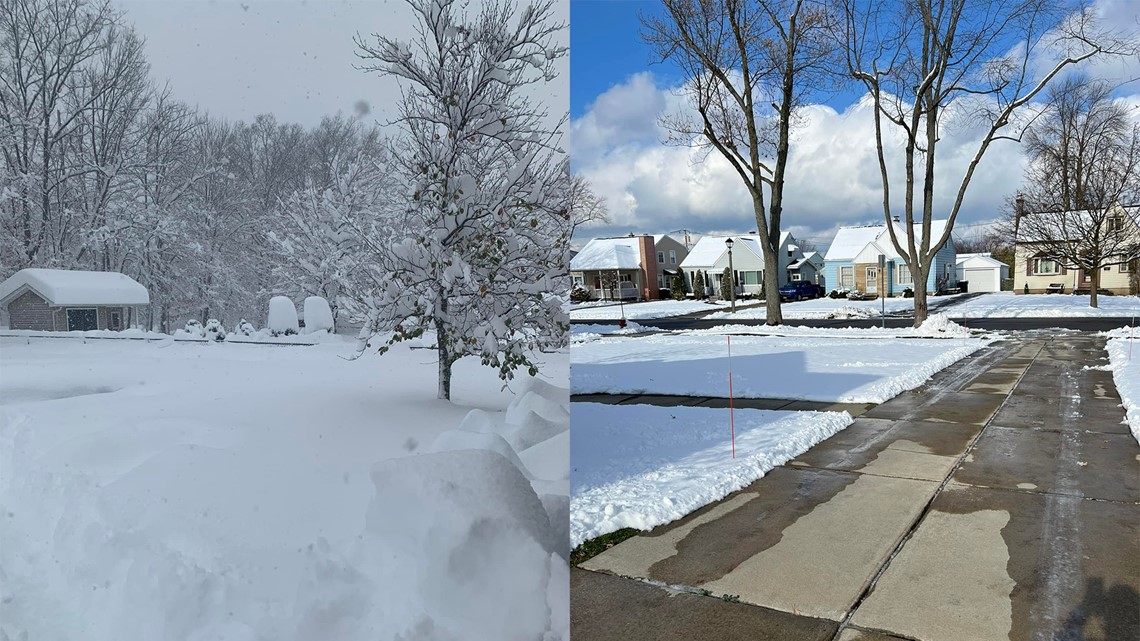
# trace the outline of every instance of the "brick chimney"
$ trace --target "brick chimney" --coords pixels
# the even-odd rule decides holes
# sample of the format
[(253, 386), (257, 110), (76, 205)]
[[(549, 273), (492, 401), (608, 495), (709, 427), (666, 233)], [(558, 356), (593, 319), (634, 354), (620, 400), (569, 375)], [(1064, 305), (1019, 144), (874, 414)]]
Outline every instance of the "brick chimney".
[(642, 296), (644, 300), (659, 300), (659, 292), (657, 281), (658, 269), (657, 254), (653, 237), (648, 235), (638, 237), (638, 242), (640, 257), (640, 262), (642, 266)]

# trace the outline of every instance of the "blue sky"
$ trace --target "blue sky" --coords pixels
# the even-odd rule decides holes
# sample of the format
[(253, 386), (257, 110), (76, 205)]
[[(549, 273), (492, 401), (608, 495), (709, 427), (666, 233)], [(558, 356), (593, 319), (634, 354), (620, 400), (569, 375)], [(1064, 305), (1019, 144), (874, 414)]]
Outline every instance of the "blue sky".
[[(659, 115), (684, 107), (673, 91), (682, 81), (681, 72), (670, 64), (657, 62), (651, 49), (641, 39), (639, 13), (659, 10), (660, 2), (637, 0), (571, 0), (571, 71), (570, 98), (572, 159), (575, 170), (588, 178), (609, 204), (611, 224), (579, 228), (576, 243), (595, 236), (669, 232), (683, 228), (702, 233), (724, 232), (739, 233), (755, 228), (750, 200), (739, 178), (716, 155), (703, 159), (689, 149), (661, 144), (666, 134), (657, 124)], [(871, 111), (859, 102), (863, 91), (853, 85), (802, 109), (803, 122), (794, 135), (783, 227), (825, 248), (838, 226), (882, 222), (882, 190), (874, 149)], [(1005, 213), (1005, 201), (1021, 185), (1025, 159), (1015, 143), (995, 143), (989, 150), (972, 181), (955, 229), (957, 236), (968, 237)], [(964, 170), (977, 145), (977, 136), (967, 128), (945, 135), (939, 146), (940, 167), (936, 203), (948, 208)], [(1104, 22), (1140, 34), (1140, 4), (1134, 0), (1093, 0), (1094, 9)], [(1140, 59), (1088, 68), (1089, 75), (1122, 82), (1140, 76)], [(1140, 83), (1134, 80), (1116, 92), (1121, 99), (1140, 108)]]

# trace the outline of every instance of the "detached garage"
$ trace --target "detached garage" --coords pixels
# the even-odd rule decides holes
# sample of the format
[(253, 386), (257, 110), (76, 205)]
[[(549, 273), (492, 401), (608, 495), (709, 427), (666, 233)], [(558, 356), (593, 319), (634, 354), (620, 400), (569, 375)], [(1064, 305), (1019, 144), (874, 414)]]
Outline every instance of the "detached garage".
[(968, 283), (968, 292), (996, 292), (1001, 291), (1001, 281), (1010, 277), (1008, 265), (991, 257), (990, 253), (975, 253), (973, 254), (958, 254), (956, 262), (957, 279)]
[(57, 331), (82, 331), (98, 329), (124, 330), (137, 320), (137, 306), (149, 305), (149, 294), (144, 286), (122, 273), (28, 268), (18, 272), (0, 284), (0, 309), (9, 329)]

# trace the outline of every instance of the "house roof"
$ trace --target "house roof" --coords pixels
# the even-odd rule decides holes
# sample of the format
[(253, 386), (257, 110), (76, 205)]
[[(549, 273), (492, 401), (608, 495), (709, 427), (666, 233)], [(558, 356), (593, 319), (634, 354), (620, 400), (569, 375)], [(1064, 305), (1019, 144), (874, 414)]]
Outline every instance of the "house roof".
[(639, 238), (635, 237), (593, 239), (585, 245), (578, 254), (570, 260), (570, 271), (579, 271), (613, 269), (640, 269), (640, 251), (638, 246)]
[(131, 278), (118, 272), (108, 272), (28, 268), (19, 271), (0, 284), (0, 300), (5, 300), (18, 291), (26, 287), (32, 289), (50, 304), (59, 306), (92, 305), (149, 305), (149, 296), (145, 287)]
[[(1045, 231), (1044, 229), (1032, 230), (1026, 230), (1019, 225), (1015, 242), (1020, 243), (1032, 243), (1061, 240), (1061, 236), (1070, 236), (1066, 240), (1073, 241), (1081, 240), (1086, 232), (1090, 231), (1094, 226), (1095, 220), (1092, 212), (1088, 210), (1076, 210), (1072, 211), (1042, 212), (1030, 212), (1024, 216), (1047, 216), (1051, 214), (1057, 217), (1055, 221), (1055, 226), (1050, 226), (1049, 233), (1043, 235), (1033, 233)], [(1133, 221), (1136, 225), (1140, 227), (1140, 205), (1130, 205), (1119, 207), (1116, 211), (1098, 210), (1096, 214), (1102, 222), (1105, 216), (1115, 215), (1118, 211)]]
[(956, 266), (962, 266), (969, 262), (972, 266), (982, 267), (1009, 267), (1006, 264), (993, 258), (987, 253), (977, 253), (973, 254), (961, 254), (957, 255)]
[[(888, 258), (895, 258), (899, 255), (895, 250), (885, 223), (884, 224), (853, 227), (840, 227), (825, 256), (825, 260), (851, 260), (863, 251), (871, 242), (876, 242)], [(931, 220), (931, 241), (937, 240), (944, 231), (948, 222), (947, 220)], [(901, 243), (905, 237), (905, 227), (895, 222), (895, 231)], [(922, 224), (918, 223), (913, 226), (916, 239), (921, 236)]]
[[(682, 267), (693, 268), (709, 267), (715, 265), (727, 251), (725, 244), (726, 239), (730, 238), (734, 239), (734, 252), (738, 252), (741, 248), (748, 250), (757, 257), (762, 259), (763, 254), (759, 242), (760, 237), (752, 234), (743, 234), (739, 235), (713, 235), (702, 236), (688, 253), (682, 263)], [(786, 232), (780, 237), (785, 243), (788, 237)]]
[(823, 261), (818, 253), (814, 251), (807, 254), (802, 258), (793, 262), (788, 265), (787, 269), (794, 270), (798, 270), (805, 264), (810, 263), (814, 265), (819, 265)]

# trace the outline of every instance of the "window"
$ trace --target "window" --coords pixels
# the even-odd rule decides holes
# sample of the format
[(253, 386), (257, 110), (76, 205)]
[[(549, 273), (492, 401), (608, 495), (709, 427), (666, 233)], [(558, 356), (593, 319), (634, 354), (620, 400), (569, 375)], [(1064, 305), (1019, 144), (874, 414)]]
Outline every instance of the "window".
[(657, 262), (660, 264), (664, 264), (664, 252), (662, 251), (658, 251), (657, 254)]
[(741, 274), (742, 284), (747, 285), (758, 285), (760, 282), (760, 272), (756, 271), (743, 271)]
[(854, 266), (841, 266), (839, 269), (839, 287), (851, 289), (850, 288), (854, 287)]
[(660, 289), (664, 289), (665, 287), (665, 280), (664, 275), (660, 274), (658, 274), (658, 288)]
[(1119, 272), (1124, 273), (1128, 273), (1130, 270), (1130, 266), (1129, 262), (1124, 262), (1119, 265)]
[(669, 258), (670, 264), (676, 264), (676, 251), (674, 250), (669, 250)]
[(791, 274), (791, 281), (798, 281), (802, 280), (801, 274), (797, 272)]
[(896, 282), (900, 285), (909, 285), (914, 284), (909, 265), (903, 264), (896, 265)]
[(583, 278), (582, 274), (572, 275), (572, 281), (574, 285), (580, 286), (584, 285)]
[(121, 311), (109, 311), (109, 329), (116, 331), (122, 330), (121, 323)]
[(629, 273), (619, 274), (620, 282), (625, 283), (629, 282), (631, 283), (633, 279), (631, 274)]
[(1119, 216), (1114, 216), (1107, 219), (1107, 232), (1113, 232), (1118, 231), (1123, 229), (1123, 217)]
[(1034, 258), (1033, 261), (1032, 270), (1034, 274), (1046, 275), (1059, 274), (1059, 269), (1055, 260), (1048, 258)]

